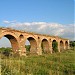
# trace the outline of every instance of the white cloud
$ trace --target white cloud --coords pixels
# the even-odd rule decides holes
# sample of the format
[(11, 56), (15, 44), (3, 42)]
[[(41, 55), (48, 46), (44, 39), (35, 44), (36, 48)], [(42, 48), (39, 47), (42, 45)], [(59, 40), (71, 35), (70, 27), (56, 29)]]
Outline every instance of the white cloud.
[(46, 25), (39, 25), (41, 26), (37, 29), (40, 30), (47, 28), (46, 27)]
[(4, 20), (3, 23), (5, 24), (9, 24), (10, 22), (6, 20)]
[(27, 22), (25, 23), (23, 23), (23, 25), (30, 26), (31, 24)]
[[(71, 40), (75, 40), (75, 35), (74, 37), (75, 33), (74, 28), (75, 28), (75, 24), (64, 25), (56, 23), (52, 23), (42, 22), (23, 22), (25, 23), (18, 22), (14, 21), (16, 20), (12, 21), (8, 21), (6, 20), (2, 22), (6, 24), (7, 24), (8, 27), (14, 28), (20, 30), (28, 31), (31, 32), (35, 32), (41, 34), (45, 34), (59, 36), (65, 38), (67, 38)], [(5, 38), (1, 38), (3, 39), (0, 39), (0, 47), (3, 47), (1, 46), (5, 47), (9, 47), (10, 46), (11, 47), (9, 40)], [(5, 40), (5, 44), (4, 42)]]
[(12, 24), (16, 23), (16, 20), (11, 21), (5, 20), (2, 22), (5, 24)]
[(64, 38), (68, 38), (72, 40), (74, 39), (74, 33), (75, 35), (74, 28), (74, 24), (64, 25), (56, 23), (52, 23), (42, 22), (26, 22), (22, 23), (20, 22), (16, 22), (12, 24), (11, 22), (7, 21), (5, 21), (10, 23), (10, 24), (9, 28), (10, 27), (17, 29), (26, 31), (39, 33), (44, 34), (52, 35), (59, 36)]

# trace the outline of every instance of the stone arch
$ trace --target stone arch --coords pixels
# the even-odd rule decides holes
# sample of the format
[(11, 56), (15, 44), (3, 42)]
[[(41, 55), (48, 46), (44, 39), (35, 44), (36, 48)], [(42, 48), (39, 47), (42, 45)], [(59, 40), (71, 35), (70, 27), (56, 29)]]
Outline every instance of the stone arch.
[[(52, 48), (53, 52), (57, 52), (58, 48), (58, 44), (55, 38), (52, 42)], [(57, 47), (56, 49), (56, 45), (57, 43)]]
[(60, 44), (60, 50), (61, 52), (64, 48), (64, 43), (61, 39)]
[(49, 53), (50, 52), (49, 49), (49, 43), (47, 39), (43, 39), (41, 43), (42, 51), (42, 53)]
[(12, 47), (12, 51), (15, 53), (18, 52), (19, 48), (19, 43), (17, 38), (13, 33), (7, 32), (8, 33), (3, 33), (0, 37), (0, 38), (5, 37), (10, 41)]
[(36, 54), (37, 52), (37, 42), (34, 37), (27, 37), (26, 41), (27, 39), (30, 43), (30, 53), (32, 54)]
[(68, 49), (68, 43), (69, 42), (65, 41), (65, 49)]

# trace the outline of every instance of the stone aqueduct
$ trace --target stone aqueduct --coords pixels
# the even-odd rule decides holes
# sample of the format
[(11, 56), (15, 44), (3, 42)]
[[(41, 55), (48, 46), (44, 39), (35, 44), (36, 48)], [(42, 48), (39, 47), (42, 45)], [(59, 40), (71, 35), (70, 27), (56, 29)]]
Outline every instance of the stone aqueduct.
[(68, 39), (64, 39), (57, 36), (52, 36), (39, 34), (24, 32), (26, 31), (21, 31), (8, 28), (0, 28), (0, 40), (3, 36), (4, 37), (8, 38), (11, 44), (12, 48), (12, 50), (16, 53), (17, 52), (21, 55), (26, 55), (26, 52), (25, 43), (27, 39), (29, 41), (31, 46), (30, 51), (30, 53), (34, 53), (40, 55), (42, 55), (42, 50), (41, 45), (43, 42), (44, 51), (50, 53), (54, 52), (53, 51), (52, 46), (52, 42), (56, 42), (54, 41), (58, 42), (58, 52), (61, 52), (61, 50), (69, 49), (69, 40)]

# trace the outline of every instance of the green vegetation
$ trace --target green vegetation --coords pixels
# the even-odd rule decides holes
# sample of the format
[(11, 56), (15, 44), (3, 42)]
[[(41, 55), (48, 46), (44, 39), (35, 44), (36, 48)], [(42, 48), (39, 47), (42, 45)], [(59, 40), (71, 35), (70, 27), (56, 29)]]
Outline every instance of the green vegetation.
[(29, 45), (25, 45), (26, 50), (26, 54), (27, 56), (30, 55), (30, 50), (31, 46)]
[(1, 70), (2, 74), (0, 75), (75, 75), (75, 50), (69, 50), (65, 51), (61, 52), (63, 53), (59, 53), (47, 54), (49, 55), (45, 54), (41, 56), (34, 56), (22, 57), (24, 56), (20, 57), (12, 57), (14, 56), (4, 57), (2, 54), (1, 57), (2, 58), (1, 62), (2, 72)]
[(30, 52), (30, 50), (31, 46), (29, 45), (25, 45), (26, 51)]
[(57, 42), (53, 42), (52, 45), (54, 53), (55, 52), (59, 51), (58, 50), (58, 43)]
[(10, 55), (12, 51), (11, 48), (7, 47), (9, 48), (5, 48), (4, 47), (0, 48), (0, 53), (6, 55), (4, 56), (9, 56)]
[(70, 41), (70, 47), (73, 48), (75, 47), (75, 41)]
[[(65, 50), (60, 53), (56, 52), (58, 53), (48, 54), (44, 54), (40, 56), (36, 55), (37, 56), (33, 55), (31, 57), (31, 55), (24, 57), (26, 56), (22, 56), (22, 57), (15, 55), (17, 56), (12, 55), (11, 57), (10, 53), (11, 55), (11, 48), (0, 48), (0, 52), (1, 64), (1, 72), (2, 74), (0, 75), (75, 75), (75, 48), (74, 44), (72, 47), (70, 43), (71, 49), (69, 50)], [(30, 48), (30, 46), (26, 46), (27, 50), (28, 52)], [(8, 54), (9, 52), (9, 56), (6, 56), (6, 54)], [(7, 52), (8, 53), (3, 53), (3, 52)]]

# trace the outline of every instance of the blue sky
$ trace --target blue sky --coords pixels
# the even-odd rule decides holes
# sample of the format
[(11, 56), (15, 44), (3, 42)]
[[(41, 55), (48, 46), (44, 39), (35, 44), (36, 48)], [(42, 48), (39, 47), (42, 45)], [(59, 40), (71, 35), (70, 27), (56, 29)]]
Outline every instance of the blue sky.
[[(74, 16), (75, 18), (74, 12), (75, 8), (74, 7), (74, 0), (0, 0), (0, 26), (4, 27), (8, 26), (6, 27), (12, 27), (17, 29), (24, 30), (28, 31), (28, 30), (32, 32), (36, 32), (44, 34), (48, 34), (60, 36), (65, 38), (69, 38), (70, 40), (74, 40)], [(3, 39), (0, 44), (1, 44), (4, 39)], [(3, 44), (4, 46), (4, 43)]]
[(3, 22), (4, 20), (8, 20), (10, 21), (15, 20), (19, 22), (40, 22), (38, 21), (45, 22), (52, 22), (64, 24), (73, 24), (74, 20), (74, 1), (72, 0), (0, 0), (0, 25), (4, 25)]

